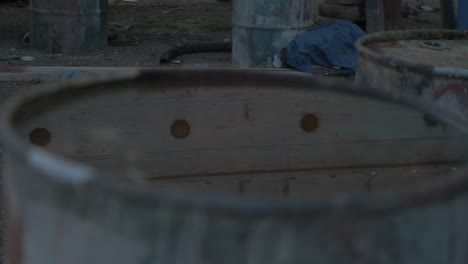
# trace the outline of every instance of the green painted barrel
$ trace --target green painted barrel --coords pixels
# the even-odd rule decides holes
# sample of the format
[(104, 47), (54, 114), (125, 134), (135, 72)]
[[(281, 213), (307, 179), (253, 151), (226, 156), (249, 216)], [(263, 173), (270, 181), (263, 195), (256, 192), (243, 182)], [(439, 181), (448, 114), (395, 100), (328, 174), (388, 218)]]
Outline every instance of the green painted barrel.
[(280, 54), (282, 49), (288, 45), (290, 41), (298, 35), (314, 25), (313, 11), (314, 9), (314, 2), (305, 0), (237, 0), (233, 2), (233, 15), (232, 22), (233, 26), (232, 41), (232, 62), (235, 66), (242, 67), (256, 67), (263, 64), (273, 58), (276, 54)]
[(86, 54), (99, 52), (104, 50), (107, 46), (107, 0), (72, 0), (68, 1), (60, 0), (30, 0), (30, 42), (33, 49), (49, 53), (80, 54)]

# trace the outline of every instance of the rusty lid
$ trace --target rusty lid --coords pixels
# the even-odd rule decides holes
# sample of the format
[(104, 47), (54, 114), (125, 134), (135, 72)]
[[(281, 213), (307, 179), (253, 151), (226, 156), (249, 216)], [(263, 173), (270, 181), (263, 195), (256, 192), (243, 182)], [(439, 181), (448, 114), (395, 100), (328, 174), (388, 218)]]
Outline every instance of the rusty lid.
[(405, 31), (383, 32), (369, 35), (359, 40), (357, 45), (360, 55), (369, 59), (373, 59), (385, 65), (410, 69), (437, 72), (436, 68), (450, 68), (455, 71), (468, 69), (468, 32), (464, 31), (446, 30), (426, 30), (424, 31)]

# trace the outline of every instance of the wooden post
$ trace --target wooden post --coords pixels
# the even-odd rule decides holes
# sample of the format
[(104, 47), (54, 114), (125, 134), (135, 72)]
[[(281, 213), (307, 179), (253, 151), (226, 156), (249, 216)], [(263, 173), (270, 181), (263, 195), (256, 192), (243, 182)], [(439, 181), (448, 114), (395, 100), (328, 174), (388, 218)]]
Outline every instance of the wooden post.
[(401, 0), (384, 0), (384, 10), (385, 26), (385, 30), (397, 30), (401, 29)]
[(369, 33), (380, 32), (378, 31), (396, 30), (401, 29), (401, 0), (366, 0), (366, 9), (367, 31)]
[(440, 0), (441, 13), (442, 17), (442, 27), (446, 29), (454, 29), (456, 28), (456, 24), (454, 10), (453, 1), (451, 0)]
[(365, 4), (366, 6), (366, 29), (368, 33), (372, 33), (380, 31), (383, 31), (384, 27), (383, 25), (383, 21), (379, 18), (382, 17), (382, 9), (383, 5), (382, 0), (366, 0)]

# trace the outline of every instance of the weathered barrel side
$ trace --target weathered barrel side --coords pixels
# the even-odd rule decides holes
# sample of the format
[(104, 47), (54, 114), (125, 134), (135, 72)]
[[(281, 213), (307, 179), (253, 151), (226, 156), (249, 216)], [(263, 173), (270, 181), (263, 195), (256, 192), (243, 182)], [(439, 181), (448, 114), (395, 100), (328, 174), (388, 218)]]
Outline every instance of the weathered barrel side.
[(69, 1), (55, 0), (30, 0), (30, 38), (31, 48), (50, 53), (79, 54), (89, 54), (103, 51), (107, 46), (107, 0), (73, 0)]
[(6, 186), (23, 194), (19, 196), (8, 196), (10, 217), (10, 237), (9, 263), (35, 264), (128, 263), (202, 263), (210, 264), (231, 263), (306, 263), (311, 261), (328, 264), (349, 263), (413, 264), (418, 263), (437, 264), (444, 263), (465, 264), (468, 258), (468, 231), (465, 226), (468, 219), (467, 194), (416, 209), (357, 216), (343, 212), (337, 207), (335, 213), (312, 216), (285, 212), (278, 214), (271, 213), (257, 214), (252, 212), (236, 213), (229, 210), (215, 210), (208, 208), (179, 206), (162, 200), (158, 202), (147, 202), (122, 196), (117, 192), (102, 189), (91, 182), (82, 182), (70, 187), (51, 180), (18, 160), (9, 159), (9, 166), (14, 168), (5, 176), (15, 184)]
[[(468, 99), (467, 95), (468, 85), (468, 71), (464, 65), (467, 52), (468, 37), (463, 31), (434, 30), (430, 31), (402, 31), (377, 33), (364, 37), (358, 41), (357, 47), (358, 51), (358, 65), (355, 82), (361, 85), (366, 85), (398, 94), (405, 94), (437, 105), (452, 112), (468, 118)], [(384, 45), (386, 49), (381, 49), (378, 45)], [(425, 53), (426, 58), (422, 57)]]
[(286, 47), (296, 36), (314, 25), (313, 10), (314, 12), (314, 1), (302, 0), (277, 0), (273, 1), (261, 0), (241, 0), (237, 1), (233, 1), (233, 16), (232, 21), (233, 25), (232, 42), (232, 61), (235, 66), (244, 67), (254, 67), (265, 63), (269, 59), (271, 60), (276, 54), (280, 55), (282, 49)]
[(213, 264), (266, 263), (374, 263), (385, 264), (444, 263), (465, 264), (468, 259), (468, 230), (465, 226), (468, 219), (468, 170), (464, 163), (468, 157), (468, 129), (462, 119), (398, 93), (392, 94), (373, 89), (315, 79), (311, 75), (288, 71), (172, 69), (143, 73), (137, 77), (63, 84), (28, 95), (5, 109), (0, 129), (5, 147), (4, 186), (8, 232), (8, 259), (11, 264), (154, 263)]

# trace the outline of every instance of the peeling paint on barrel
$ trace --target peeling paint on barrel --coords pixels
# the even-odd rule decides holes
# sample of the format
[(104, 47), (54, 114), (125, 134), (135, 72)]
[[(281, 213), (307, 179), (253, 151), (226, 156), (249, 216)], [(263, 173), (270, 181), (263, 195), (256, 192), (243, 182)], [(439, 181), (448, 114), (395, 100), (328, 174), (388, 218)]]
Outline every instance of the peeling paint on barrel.
[(241, 67), (254, 67), (263, 64), (275, 55), (280, 53), (281, 49), (286, 47), (292, 39), (314, 25), (313, 16), (314, 5), (313, 1), (303, 0), (239, 0), (233, 2), (234, 6), (233, 11), (233, 46), (232, 61), (234, 65)]
[(463, 117), (468, 119), (468, 84), (462, 84), (448, 83), (442, 90), (435, 93), (434, 96), (434, 103), (442, 108), (447, 110), (453, 113), (461, 115)]
[(468, 96), (463, 88), (468, 87), (468, 75), (466, 59), (468, 52), (468, 36), (465, 31), (443, 30), (426, 30), (424, 31), (400, 31), (375, 33), (361, 38), (357, 44), (359, 58), (356, 76), (356, 83), (370, 86), (381, 89), (412, 96), (427, 102), (431, 102), (447, 111), (454, 113), (468, 119)]
[[(23, 219), (19, 210), (20, 206), (20, 198), (14, 186), (18, 183), (14, 183), (15, 179), (11, 178), (5, 178), (3, 181), (3, 190), (5, 194), (3, 198), (3, 207), (5, 211), (6, 233), (6, 239), (3, 240), (7, 242), (6, 247), (6, 255), (7, 263), (12, 264), (23, 264), (23, 255), (24, 235), (23, 228), (24, 230)], [(13, 173), (12, 168), (7, 165), (5, 168), (5, 173)], [(5, 160), (8, 160), (8, 157), (5, 157)]]
[(73, 0), (69, 1), (57, 0), (30, 0), (30, 39), (32, 48), (41, 51), (49, 53), (80, 54), (90, 54), (102, 51), (107, 47), (107, 0)]
[[(389, 94), (366, 90), (357, 91), (343, 82), (318, 88), (320, 82), (309, 75), (287, 71), (217, 70), (192, 69), (188, 70), (161, 70), (117, 83), (114, 79), (107, 83), (91, 84), (66, 84), (60, 89), (44, 91), (35, 97), (26, 97), (6, 110), (0, 128), (6, 148), (5, 173), (8, 214), (16, 216), (10, 221), (17, 247), (8, 253), (18, 257), (11, 264), (69, 264), (134, 263), (237, 264), (241, 263), (264, 264), (280, 263), (367, 264), (466, 264), (468, 257), (468, 209), (468, 180), (465, 167), (440, 173), (437, 183), (419, 182), (406, 193), (399, 190), (407, 186), (405, 181), (391, 189), (377, 193), (335, 194), (322, 198), (282, 200), (293, 196), (298, 179), (287, 176), (289, 170), (302, 170), (293, 163), (285, 164), (267, 177), (261, 173), (290, 156), (302, 156), (288, 148), (273, 159), (268, 155), (256, 155), (260, 167), (248, 174), (241, 155), (233, 159), (229, 154), (221, 165), (229, 175), (231, 185), (242, 197), (218, 195), (211, 191), (199, 193), (171, 192), (151, 187), (150, 183), (121, 181), (119, 176), (129, 173), (115, 167), (120, 160), (113, 160), (101, 169), (90, 172), (94, 177), (77, 177), (90, 160), (108, 160), (100, 146), (93, 143), (82, 161), (55, 158), (43, 150), (35, 153), (44, 157), (31, 159), (30, 147), (20, 131), (29, 132), (28, 126), (47, 121), (40, 117), (52, 113), (51, 123), (65, 123), (67, 128), (62, 134), (83, 135), (87, 129), (79, 130), (84, 124), (97, 120), (99, 124), (110, 118), (116, 118), (118, 127), (129, 126), (132, 132), (150, 131), (142, 147), (170, 135), (171, 111), (177, 112), (189, 104), (198, 109), (199, 119), (187, 117), (194, 129), (187, 141), (167, 138), (176, 153), (186, 152), (182, 145), (213, 127), (224, 123), (228, 117), (232, 126), (254, 129), (253, 124), (263, 129), (246, 133), (232, 133), (231, 137), (209, 135), (209, 140), (201, 140), (199, 146), (206, 147), (207, 143), (232, 141), (236, 147), (252, 140), (255, 132), (262, 139), (280, 131), (291, 131), (287, 139), (328, 137), (331, 133), (318, 133), (334, 124), (323, 118), (316, 134), (303, 134), (299, 125), (304, 113), (324, 116), (327, 108), (336, 113), (333, 103), (342, 107), (344, 92), (358, 96), (348, 108), (359, 113), (362, 107), (378, 107), (365, 109), (380, 121), (392, 98)], [(436, 161), (458, 161), (458, 156), (451, 155), (454, 150), (466, 152), (466, 137), (456, 141), (446, 141), (448, 135), (452, 139), (459, 134), (446, 133), (450, 128), (429, 130), (416, 124), (418, 131), (430, 134), (428, 143), (437, 155)], [(280, 175), (279, 200), (247, 197), (253, 184), (274, 175)], [(396, 117), (409, 118), (404, 122), (392, 115), (387, 121), (398, 132), (414, 117), (419, 117), (426, 112), (408, 112), (406, 108)], [(345, 114), (339, 110), (334, 121), (342, 137), (349, 137), (348, 131), (362, 127), (362, 122), (342, 128)], [(382, 157), (383, 163), (412, 151), (411, 139), (403, 141), (396, 151)], [(321, 112), (298, 108), (321, 105), (312, 99), (322, 93), (337, 93), (322, 105)], [(141, 109), (148, 113), (147, 119), (134, 120), (145, 127), (157, 123), (152, 129), (140, 129), (134, 126), (132, 115), (125, 117), (125, 113), (133, 111), (141, 117)], [(377, 181), (385, 164), (375, 162), (371, 172), (362, 178), (368, 180), (369, 174)], [(115, 139), (133, 149), (136, 139), (143, 138), (142, 134), (128, 133), (128, 140)], [(441, 150), (431, 142), (440, 138), (450, 149), (449, 155), (439, 157)], [(203, 172), (197, 176), (203, 178), (203, 184), (216, 181), (217, 175)], [(177, 159), (170, 169), (177, 170), (190, 159)], [(207, 157), (211, 172), (219, 151)], [(364, 99), (372, 94), (382, 96), (375, 102), (379, 107)], [(345, 154), (334, 145), (329, 157)], [(270, 123), (280, 124), (278, 131), (264, 130)], [(364, 133), (381, 131), (379, 126), (361, 129)], [(151, 160), (151, 166), (160, 171), (164, 163)], [(306, 170), (308, 179), (321, 177), (313, 170)], [(404, 174), (391, 173), (390, 178), (406, 179)], [(226, 109), (212, 107), (207, 101), (215, 101)], [(339, 177), (323, 175), (335, 184)], [(203, 163), (195, 159), (194, 168), (202, 167)], [(359, 122), (366, 116), (350, 114), (349, 118), (356, 116)], [(409, 106), (410, 102), (399, 98), (397, 102)], [(203, 154), (197, 146), (193, 157)], [(204, 96), (194, 103), (195, 93)], [(252, 96), (261, 85), (262, 94)], [(170, 118), (155, 118), (155, 112)], [(361, 155), (366, 163), (370, 161), (369, 155)], [(312, 185), (305, 184), (306, 192), (311, 192)], [(112, 117), (109, 108), (120, 112)], [(271, 145), (263, 144), (260, 149), (271, 149)], [(348, 146), (352, 144), (352, 138), (342, 144)], [(281, 114), (289, 110), (298, 115)], [(352, 154), (339, 158), (348, 161)], [(339, 164), (335, 174), (345, 167)], [(55, 136), (60, 130), (50, 128)], [(226, 90), (221, 86), (225, 83), (230, 83)], [(175, 154), (164, 151), (164, 157)], [(279, 133), (275, 141), (285, 137)], [(151, 154), (146, 148), (143, 157)], [(295, 97), (286, 97), (300, 91)], [(105, 139), (102, 145), (111, 145)], [(307, 163), (315, 162), (313, 156)], [(35, 116), (25, 114), (39, 113)]]

